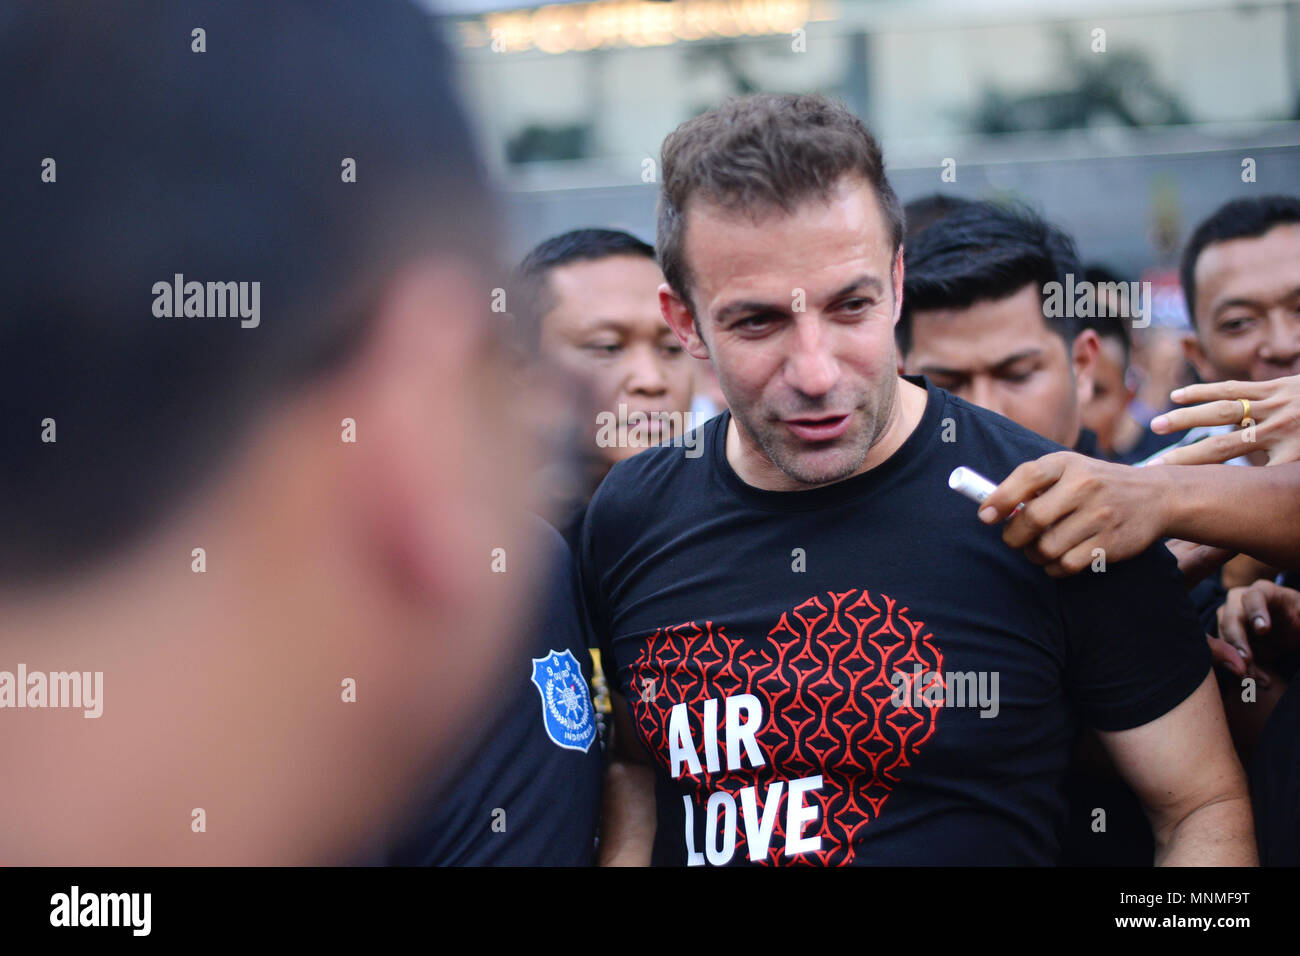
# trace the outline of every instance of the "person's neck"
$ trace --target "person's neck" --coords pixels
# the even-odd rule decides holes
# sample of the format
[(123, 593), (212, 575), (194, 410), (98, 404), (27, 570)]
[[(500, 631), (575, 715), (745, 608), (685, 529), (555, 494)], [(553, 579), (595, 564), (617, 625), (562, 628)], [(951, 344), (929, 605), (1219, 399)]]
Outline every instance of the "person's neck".
[(726, 460), (743, 482), (759, 489), (775, 491), (797, 491), (832, 485), (872, 470), (887, 461), (911, 435), (923, 417), (927, 401), (927, 391), (899, 376), (894, 382), (896, 391), (885, 426), (873, 442), (862, 464), (853, 473), (820, 485), (808, 485), (795, 482), (772, 461), (752, 437), (742, 431), (733, 415), (728, 424), (725, 446)]

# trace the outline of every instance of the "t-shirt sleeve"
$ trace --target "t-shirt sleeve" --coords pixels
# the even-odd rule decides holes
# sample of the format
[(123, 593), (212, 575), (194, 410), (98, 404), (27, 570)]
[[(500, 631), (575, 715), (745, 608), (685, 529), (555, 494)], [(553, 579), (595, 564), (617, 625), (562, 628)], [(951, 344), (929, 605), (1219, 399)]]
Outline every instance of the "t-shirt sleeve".
[(1198, 583), (1189, 593), (1190, 598), (1196, 611), (1202, 627), (1207, 634), (1218, 637), (1218, 609), (1226, 602), (1226, 592), (1217, 577), (1209, 577)]
[(1175, 560), (1161, 542), (1131, 560), (1110, 565), (1103, 570), (1088, 570), (1060, 582), (1061, 611), (1069, 648), (1068, 691), (1086, 725), (1101, 731), (1116, 731), (1141, 726), (1169, 712), (1194, 692), (1210, 671), (1212, 660), (1203, 632)]

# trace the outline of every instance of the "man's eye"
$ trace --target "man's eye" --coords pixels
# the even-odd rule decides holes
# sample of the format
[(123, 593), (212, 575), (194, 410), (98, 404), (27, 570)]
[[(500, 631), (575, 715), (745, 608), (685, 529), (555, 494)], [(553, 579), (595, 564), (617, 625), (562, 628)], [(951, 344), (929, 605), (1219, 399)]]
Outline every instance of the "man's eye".
[(665, 344), (661, 346), (661, 350), (671, 357), (675, 357), (684, 353), (684, 349), (680, 343), (675, 342), (671, 344)]
[(1017, 384), (1025, 383), (1034, 375), (1035, 369), (1028, 369), (1030, 370), (1005, 373), (1002, 377), (1005, 381)]
[(842, 307), (845, 312), (858, 313), (870, 310), (875, 304), (874, 300), (863, 298), (856, 298), (845, 301)]
[(1219, 329), (1225, 332), (1237, 332), (1246, 329), (1252, 322), (1252, 318), (1248, 316), (1232, 316), (1224, 319), (1220, 324)]
[(770, 316), (762, 315), (753, 315), (740, 320), (732, 327), (753, 331), (759, 330), (770, 324), (772, 320)]
[(586, 345), (584, 349), (603, 355), (611, 355), (615, 354), (620, 350), (621, 346), (613, 343), (594, 343)]

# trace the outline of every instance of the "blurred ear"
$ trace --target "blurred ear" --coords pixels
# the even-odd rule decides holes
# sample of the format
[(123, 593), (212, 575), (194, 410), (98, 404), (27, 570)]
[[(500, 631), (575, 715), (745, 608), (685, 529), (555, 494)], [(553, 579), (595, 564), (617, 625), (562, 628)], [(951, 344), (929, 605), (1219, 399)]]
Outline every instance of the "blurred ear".
[[(469, 452), (469, 404), (482, 397), (472, 394), (466, 369), (483, 360), (490, 319), (474, 303), (487, 301), (482, 290), (476, 299), (470, 269), (457, 270), (444, 263), (419, 263), (395, 274), (375, 310), (372, 338), (341, 386), (336, 417), (356, 420), (356, 443), (339, 445), (345, 461), (340, 492), (355, 520), (350, 530), (357, 558), (371, 563), (362, 573), (379, 575), (396, 592), (420, 604), (439, 605), (467, 592), (463, 549), (471, 534), (463, 504), (469, 490), (464, 458)], [(499, 359), (502, 388), (506, 388), (511, 368), (503, 348)]]
[(710, 356), (707, 346), (699, 333), (695, 318), (688, 304), (684, 302), (668, 284), (664, 283), (659, 286), (659, 302), (662, 316), (688, 353), (697, 359), (709, 360)]
[(1096, 364), (1100, 349), (1100, 338), (1094, 329), (1085, 329), (1076, 336), (1073, 343), (1071, 358), (1080, 408), (1093, 398)]
[(1206, 355), (1199, 339), (1194, 333), (1186, 333), (1182, 339), (1182, 345), (1185, 358), (1195, 369), (1203, 382), (1213, 382), (1219, 380), (1220, 376), (1214, 368)]

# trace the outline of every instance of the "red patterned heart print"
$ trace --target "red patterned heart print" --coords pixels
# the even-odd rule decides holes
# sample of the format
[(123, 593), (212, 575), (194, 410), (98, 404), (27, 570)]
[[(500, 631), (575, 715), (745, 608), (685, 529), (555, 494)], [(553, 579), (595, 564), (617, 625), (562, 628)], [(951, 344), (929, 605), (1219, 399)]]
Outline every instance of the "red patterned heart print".
[[(879, 817), (900, 774), (935, 732), (940, 706), (922, 702), (910, 690), (916, 667), (929, 676), (921, 691), (932, 690), (940, 700), (943, 692), (943, 657), (931, 633), (888, 596), (855, 590), (817, 594), (784, 613), (763, 641), (729, 636), (721, 622), (686, 623), (654, 631), (633, 667), (633, 715), (642, 744), (667, 768), (669, 715), (674, 704), (686, 703), (692, 736), (701, 741), (704, 700), (751, 693), (763, 703), (763, 722), (756, 741), (765, 759), (763, 766), (727, 770), (725, 758), (719, 772), (683, 773), (677, 782), (693, 796), (697, 821), (710, 795), (723, 790), (736, 799), (743, 788), (756, 785), (759, 813), (771, 782), (821, 774), (823, 785), (806, 796), (821, 809), (802, 836), (821, 836), (820, 851), (783, 857), (785, 815), (779, 806), (764, 863), (850, 864), (861, 831)], [(745, 827), (737, 827), (735, 859), (746, 858)], [(718, 741), (723, 740), (723, 708), (717, 707)], [(900, 674), (906, 675), (908, 693), (899, 692)]]

